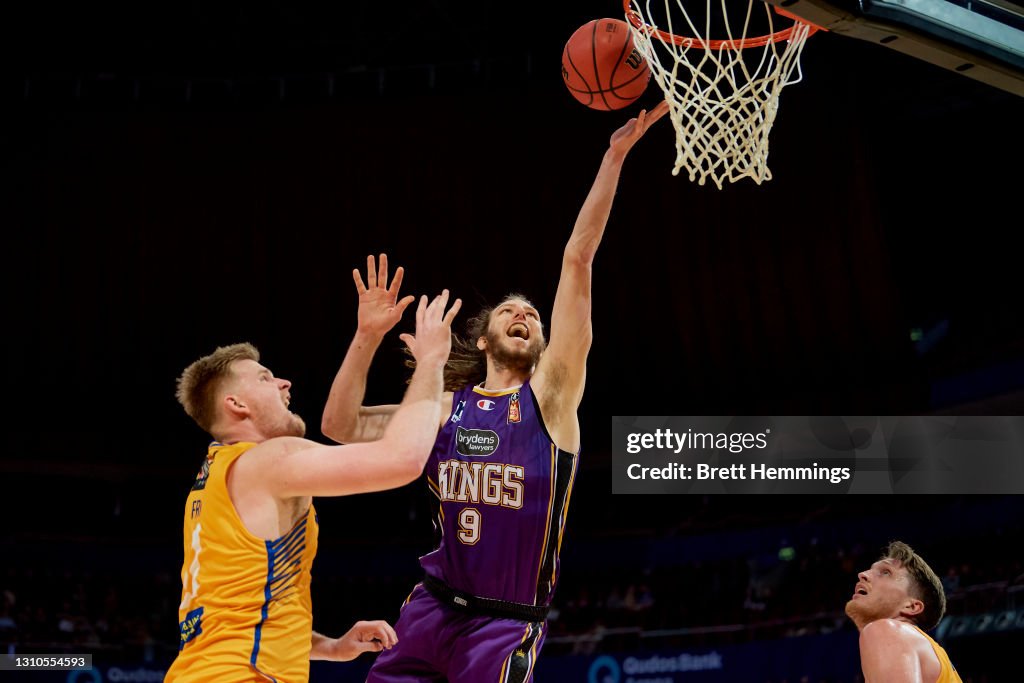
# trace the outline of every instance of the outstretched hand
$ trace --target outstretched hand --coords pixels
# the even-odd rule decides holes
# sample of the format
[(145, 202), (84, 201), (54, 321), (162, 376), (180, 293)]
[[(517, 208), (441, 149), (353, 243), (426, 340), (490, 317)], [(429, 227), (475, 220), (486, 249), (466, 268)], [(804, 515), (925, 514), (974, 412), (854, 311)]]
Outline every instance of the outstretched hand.
[(363, 281), (358, 269), (353, 269), (353, 277), (359, 298), (358, 315), (358, 330), (381, 338), (398, 323), (404, 311), (416, 298), (410, 294), (399, 301), (397, 297), (404, 275), (403, 267), (398, 267), (390, 286), (388, 286), (388, 262), (386, 253), (380, 253), (380, 268), (378, 272), (373, 254), (367, 257), (367, 286)]
[(668, 111), (669, 105), (667, 101), (661, 101), (652, 111), (641, 110), (636, 118), (632, 118), (624, 125), (613, 133), (610, 140), (610, 147), (623, 154), (627, 153), (632, 147), (646, 132), (650, 126), (665, 115)]
[(407, 333), (399, 336), (407, 345), (418, 364), (433, 362), (446, 363), (451, 347), (451, 324), (462, 304), (461, 299), (456, 299), (450, 309), (445, 313), (449, 297), (449, 290), (445, 289), (442, 294), (434, 298), (429, 304), (426, 296), (421, 297), (416, 313), (416, 325), (415, 336)]
[(350, 661), (365, 652), (379, 652), (384, 649), (389, 649), (397, 643), (398, 639), (396, 634), (392, 627), (385, 621), (359, 621), (345, 634), (339, 638), (328, 641), (321, 646), (319, 654), (320, 658), (333, 661)]

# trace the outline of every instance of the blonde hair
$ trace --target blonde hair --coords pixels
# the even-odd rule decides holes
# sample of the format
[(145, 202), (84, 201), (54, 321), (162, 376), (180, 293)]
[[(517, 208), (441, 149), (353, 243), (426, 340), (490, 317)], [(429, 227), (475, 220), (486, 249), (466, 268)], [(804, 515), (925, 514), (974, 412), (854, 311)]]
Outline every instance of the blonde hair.
[(946, 600), (944, 589), (939, 578), (927, 563), (907, 544), (899, 541), (894, 541), (889, 544), (884, 558), (898, 561), (901, 567), (906, 569), (911, 580), (911, 595), (924, 603), (924, 609), (915, 620), (916, 625), (924, 630), (930, 630), (939, 624), (945, 612)]
[(217, 393), (223, 382), (231, 373), (230, 365), (236, 360), (248, 360), (259, 361), (260, 357), (259, 351), (251, 344), (246, 342), (217, 348), (213, 353), (199, 359), (188, 366), (177, 380), (176, 397), (190, 417), (205, 431), (210, 432), (216, 420), (216, 401)]

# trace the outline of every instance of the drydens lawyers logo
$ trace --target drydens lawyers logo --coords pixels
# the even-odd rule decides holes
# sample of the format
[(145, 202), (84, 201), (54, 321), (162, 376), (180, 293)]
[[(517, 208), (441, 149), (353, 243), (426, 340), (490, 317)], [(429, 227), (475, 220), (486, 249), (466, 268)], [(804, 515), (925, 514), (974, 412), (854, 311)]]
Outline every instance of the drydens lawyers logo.
[(500, 440), (496, 432), (490, 430), (458, 428), (456, 436), (456, 451), (462, 455), (478, 457), (492, 455), (498, 448)]

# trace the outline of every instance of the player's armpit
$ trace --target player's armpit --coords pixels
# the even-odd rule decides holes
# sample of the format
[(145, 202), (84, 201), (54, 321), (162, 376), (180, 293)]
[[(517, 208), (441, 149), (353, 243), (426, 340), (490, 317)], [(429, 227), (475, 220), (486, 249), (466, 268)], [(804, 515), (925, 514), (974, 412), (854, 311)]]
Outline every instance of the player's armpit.
[(570, 371), (563, 362), (552, 357), (548, 357), (546, 363), (543, 358), (531, 380), (531, 386), (547, 431), (557, 447), (562, 450), (571, 453), (578, 452), (580, 445), (580, 431), (577, 411), (582, 395), (585, 374), (576, 381), (570, 381)]

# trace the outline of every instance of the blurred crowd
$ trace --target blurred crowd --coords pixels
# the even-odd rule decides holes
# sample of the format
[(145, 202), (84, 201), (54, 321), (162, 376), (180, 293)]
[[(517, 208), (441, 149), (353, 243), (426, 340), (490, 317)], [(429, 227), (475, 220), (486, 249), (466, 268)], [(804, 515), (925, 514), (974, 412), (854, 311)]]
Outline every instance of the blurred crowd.
[[(777, 553), (703, 559), (651, 566), (619, 562), (605, 566), (572, 566), (564, 570), (550, 617), (548, 654), (586, 654), (666, 647), (700, 647), (831, 632), (848, 626), (842, 608), (853, 590), (857, 573), (878, 558), (878, 546), (815, 544), (781, 547)], [(24, 651), (112, 651), (121, 656), (145, 661), (166, 660), (176, 650), (179, 577), (172, 568), (139, 570), (126, 563), (123, 570), (91, 570), (85, 557), (76, 567), (6, 566), (0, 576), (0, 644)], [(1024, 595), (1024, 562), (1017, 546), (977, 538), (983, 553), (963, 553), (941, 546), (918, 548), (939, 574), (948, 593), (950, 615), (979, 613), (1010, 607)], [(341, 633), (356, 619), (397, 617), (397, 609), (418, 577), (407, 573), (356, 575), (332, 568), (327, 558), (323, 568), (314, 570), (315, 627), (323, 632)]]

